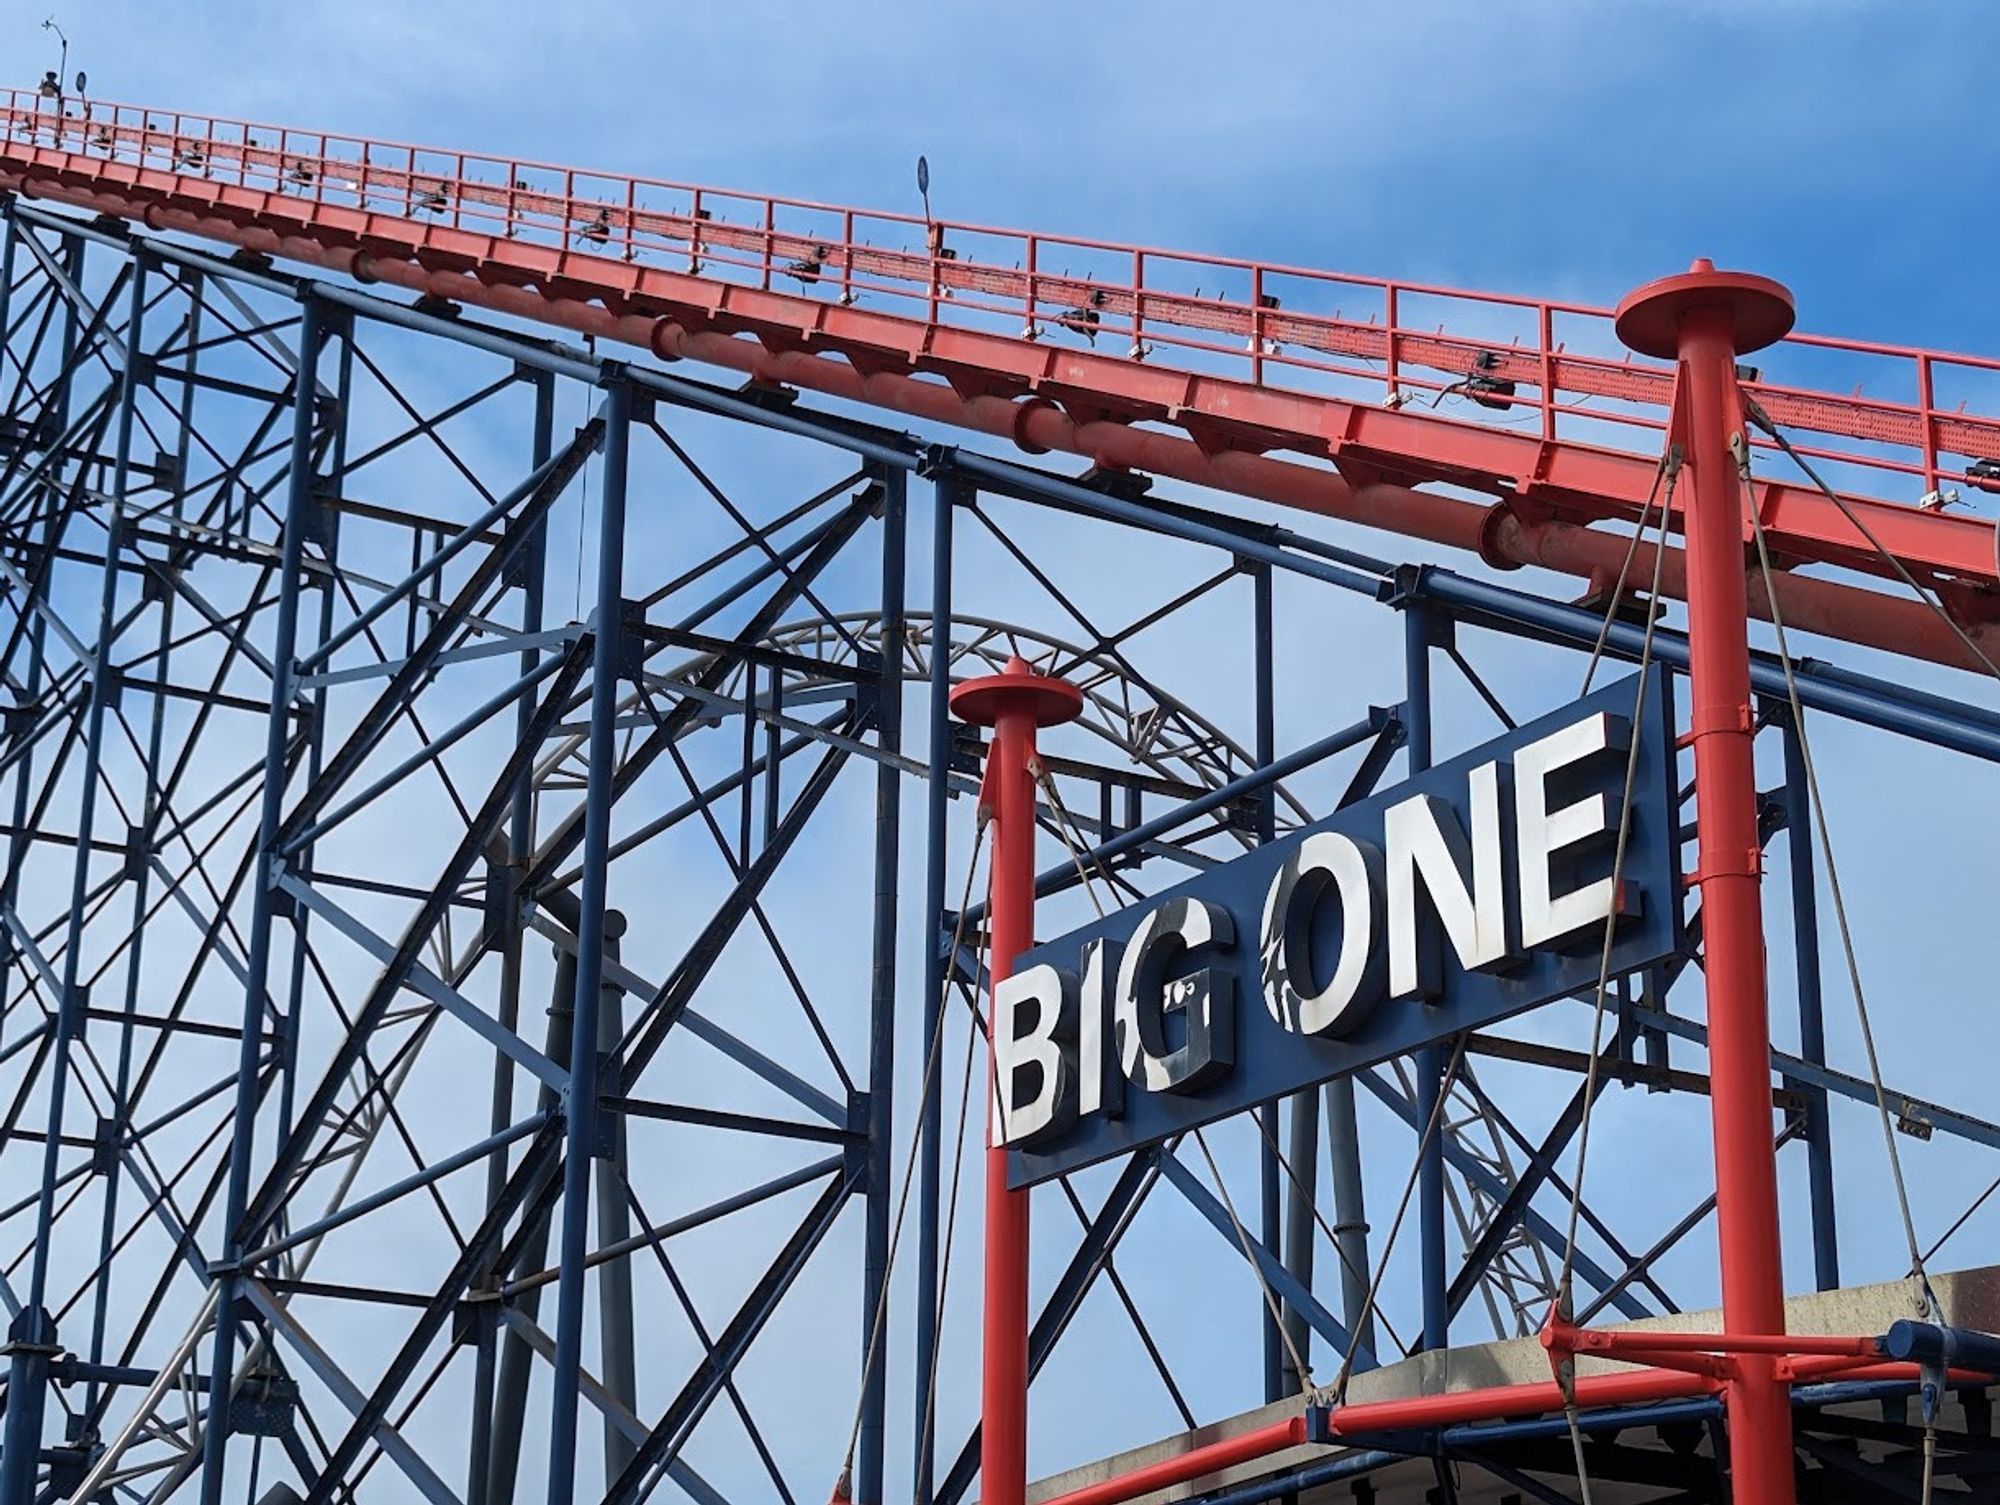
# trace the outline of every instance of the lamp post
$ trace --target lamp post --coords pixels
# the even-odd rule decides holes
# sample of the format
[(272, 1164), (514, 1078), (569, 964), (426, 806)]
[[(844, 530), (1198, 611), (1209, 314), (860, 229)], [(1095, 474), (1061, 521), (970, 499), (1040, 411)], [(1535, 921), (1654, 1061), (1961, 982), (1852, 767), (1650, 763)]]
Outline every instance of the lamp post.
[(42, 30), (55, 32), (60, 44), (59, 63), (57, 70), (45, 74), (38, 91), (42, 97), (60, 101), (63, 93), (63, 80), (68, 76), (67, 63), (67, 37), (52, 15), (43, 21)]

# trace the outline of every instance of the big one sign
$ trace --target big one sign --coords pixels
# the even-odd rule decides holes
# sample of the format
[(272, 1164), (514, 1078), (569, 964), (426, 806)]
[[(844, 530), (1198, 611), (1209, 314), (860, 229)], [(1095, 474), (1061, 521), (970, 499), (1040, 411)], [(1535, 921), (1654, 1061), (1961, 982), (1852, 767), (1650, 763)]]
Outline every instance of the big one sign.
[(1674, 761), (1666, 674), (1652, 670), (1642, 699), (1635, 676), (1193, 879), (1026, 953), (993, 995), (994, 1142), (1008, 1146), (1010, 1184), (1030, 1185), (1574, 992), (1594, 992), (1614, 900), (1611, 873), (1629, 752), (1636, 748), (1631, 812), (1609, 960), (1613, 977), (1669, 958), (1683, 942)]

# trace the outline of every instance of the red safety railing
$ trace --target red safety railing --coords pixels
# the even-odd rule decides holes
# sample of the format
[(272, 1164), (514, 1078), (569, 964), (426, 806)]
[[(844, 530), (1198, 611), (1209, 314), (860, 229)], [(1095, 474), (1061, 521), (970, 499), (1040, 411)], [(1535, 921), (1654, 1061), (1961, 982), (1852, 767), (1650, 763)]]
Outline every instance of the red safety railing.
[[(1557, 1379), (1500, 1386), (1442, 1391), (1329, 1407), (1315, 1427), (1312, 1413), (1294, 1416), (1212, 1442), (1053, 1497), (1046, 1505), (1121, 1505), (1160, 1490), (1214, 1478), (1229, 1468), (1266, 1461), (1303, 1444), (1366, 1443), (1383, 1437), (1461, 1425), (1556, 1414), (1570, 1408), (1594, 1412), (1718, 1393), (1744, 1356), (1770, 1355), (1783, 1382), (1878, 1381), (1918, 1384), (1926, 1377), (1921, 1363), (1887, 1360), (1884, 1340), (1875, 1336), (1752, 1334), (1580, 1329), (1552, 1317), (1540, 1336)], [(1578, 1354), (1649, 1367), (1577, 1377), (1569, 1366)], [(1987, 1385), (1992, 1375), (1955, 1364), (1937, 1368), (1936, 1377), (1952, 1385)]]
[[(1199, 448), (1150, 468), (1305, 506), (1310, 483), (1272, 474), (1221, 476), (1209, 462), (1290, 451), (1330, 459), (1353, 485), (1446, 483), (1498, 498), (1521, 526), (1633, 519), (1646, 495), (1671, 414), (1673, 369), (1623, 354), (1605, 309), (858, 208), (93, 100), (57, 100), (14, 89), (0, 98), (0, 186), (41, 187), (120, 214), (159, 204), (191, 223), (263, 226), (281, 246), (337, 242), (425, 269), (475, 273), (496, 307), (524, 311), (507, 293), (554, 286), (618, 314), (676, 320), (659, 353), (720, 360), (763, 376), (784, 354), (845, 355), (854, 371), (838, 379), (814, 372), (822, 390), (877, 401), (867, 382), (884, 371), (943, 375), (969, 406), (987, 395), (1057, 403), (1072, 417), (1183, 428)], [(1995, 585), (1994, 525), (1952, 504), (1953, 494), (2000, 488), (2000, 360), (1796, 335), (1764, 354), (1746, 389), (1836, 485), (1858, 497), (1868, 529), (1894, 559), (1930, 584)], [(1894, 575), (1871, 541), (1812, 488), (1771, 465), (1760, 503), (1780, 561)], [(1473, 544), (1494, 557), (1595, 573), (1596, 561), (1485, 529)], [(1477, 530), (1433, 505), (1428, 515), (1358, 519), (1466, 546)], [(774, 355), (758, 361), (715, 340), (748, 333)], [(1973, 623), (1995, 614), (1961, 596), (1953, 606)], [(1037, 416), (1027, 414), (1013, 434), (1034, 446)], [(1137, 437), (1113, 461), (1146, 465)], [(897, 387), (888, 404), (921, 410)]]
[[(95, 100), (54, 102), (25, 90), (4, 91), (6, 136), (361, 212), (381, 212), (560, 250), (573, 249), (768, 288), (786, 283), (847, 305), (866, 299), (913, 318), (1105, 345), (1135, 360), (1182, 358), (1261, 385), (1317, 390), (1326, 379), (1359, 384), (1398, 404), (1459, 399), (1477, 421), (1527, 423), (1548, 439), (1575, 419), (1599, 442), (1610, 429), (1642, 430), (1656, 450), (1671, 395), (1671, 372), (1620, 354), (1604, 308), (844, 206)], [(1907, 481), (1911, 501), (1961, 478), (1977, 489), (2000, 491), (2000, 475), (1963, 477), (1966, 465), (2000, 458), (2000, 419), (1967, 410), (1975, 394), (2000, 399), (2000, 359), (1796, 334), (1781, 347), (1787, 365), (1815, 355), (1870, 366), (1876, 383), (1908, 397), (1833, 394), (1773, 380), (1748, 387), (1777, 424), (1860, 443), (1801, 445), (1802, 453)]]

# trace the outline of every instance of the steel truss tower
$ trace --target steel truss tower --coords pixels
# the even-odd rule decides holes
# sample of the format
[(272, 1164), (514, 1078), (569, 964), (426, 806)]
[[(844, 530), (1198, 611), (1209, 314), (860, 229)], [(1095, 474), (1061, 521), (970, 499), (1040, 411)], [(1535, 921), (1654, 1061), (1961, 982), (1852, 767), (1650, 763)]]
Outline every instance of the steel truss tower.
[[(808, 1500), (833, 1483), (851, 1427), (854, 1501), (975, 1499), (979, 1444), (968, 1274), (976, 1152), (958, 1137), (988, 905), (968, 890), (983, 743), (949, 716), (950, 687), (1024, 660), (1079, 687), (1081, 718), (1045, 735), (1030, 858), (1049, 926), (1209, 866), (1567, 696), (1480, 672), (1490, 645), (1512, 640), (1569, 679), (1595, 647), (1622, 664), (1645, 651), (1644, 621), (1430, 566), (1401, 566), (1106, 465), (1076, 476), (906, 432), (764, 378), (736, 389), (601, 354), (431, 292), (416, 298), (11, 195), (0, 200), (0, 835), (0, 1297), (10, 1318), (0, 1505), (40, 1500)], [(1332, 1085), (1224, 1126), (1219, 1184), (1189, 1144), (1161, 1145), (1039, 1195), (1028, 1374), (1077, 1362), (1158, 1411), (1134, 1441), (1290, 1395), (1341, 1367), (1540, 1326), (1567, 1260), (1583, 1322), (1677, 1311), (1675, 1261), (1714, 1209), (1712, 1196), (1634, 1230), (1585, 1201), (1569, 1248), (1567, 1157), (1594, 1102), (1646, 1088), (1665, 1112), (1710, 1091), (1695, 955), (1614, 985), (1613, 1026), (1597, 1063), (1537, 1015)], [(1807, 1225), (1785, 1230), (1824, 1291), (1841, 1284), (1831, 1114), (1877, 1091), (1825, 1053), (1819, 900), (1799, 732), (1780, 663), (1760, 653), (1750, 666), (1768, 782), (1754, 836), (1790, 873), (1772, 943), (1793, 949), (1792, 1047), (1773, 1053), (1772, 1136), (1806, 1183)], [(1803, 710), (1993, 762), (2000, 714), (1807, 660), (1796, 667)], [(1319, 1482), (1434, 1467), (1568, 1500), (1546, 1430), (1390, 1437)], [(1857, 1426), (1852, 1385), (1793, 1391), (1802, 1479), (1913, 1477), (1920, 1425)], [(1666, 1468), (1680, 1499), (1722, 1498), (1711, 1400), (1662, 1415), (1686, 1446), (1635, 1461), (1607, 1418), (1586, 1416), (1580, 1446), (1595, 1479)], [(1218, 1378), (1174, 1329), (1198, 1296), (1258, 1333), (1259, 1362)], [(1892, 1081), (1886, 1098), (1905, 1133), (2000, 1149), (2000, 1126)], [(1976, 1479), (1992, 1448), (1973, 1386), (1944, 1413), (1940, 1477)], [(1852, 635), (1952, 659), (1953, 643), (1882, 597)], [(1358, 661), (1300, 663), (1280, 624), (1314, 620), (1353, 634)], [(1379, 1312), (1366, 1299), (1411, 1157), (1418, 1187)], [(1650, 653), (1679, 684), (1690, 645), (1669, 621)], [(1119, 1251), (1172, 1239), (1172, 1279)], [(1809, 511), (1799, 488), (1774, 497), (1773, 525)], [(1901, 1405), (1905, 1378), (1859, 1397)], [(1818, 581), (1786, 582), (1806, 614)]]

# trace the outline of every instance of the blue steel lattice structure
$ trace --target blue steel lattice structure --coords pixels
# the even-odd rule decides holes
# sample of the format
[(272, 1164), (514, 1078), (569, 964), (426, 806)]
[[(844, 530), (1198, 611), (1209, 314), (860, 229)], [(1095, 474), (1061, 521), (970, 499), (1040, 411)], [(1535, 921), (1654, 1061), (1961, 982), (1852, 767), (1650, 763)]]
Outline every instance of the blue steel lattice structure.
[[(497, 325), (7, 199), (0, 262), (0, 678), (4, 678), (0, 1212), (9, 1336), (0, 1505), (39, 1499), (805, 1499), (828, 1485), (857, 1412), (854, 1500), (973, 1498), (972, 1420), (927, 1378), (968, 1354), (947, 1302), (954, 1092), (984, 905), (958, 915), (979, 751), (945, 717), (945, 689), (1020, 652), (1087, 688), (1081, 729), (1051, 748), (1042, 895), (1077, 904), (1095, 874), (1122, 898), (1145, 893), (1440, 758), (1429, 677), (1447, 666), (1509, 720), (1467, 652), (1485, 634), (1588, 653), (1600, 614), (1432, 567), (1397, 567), (1296, 531), (1149, 494), (1128, 475), (1064, 476), (806, 406), (767, 386), (730, 391)], [(1564, 1252), (1565, 1156), (1595, 1093), (1614, 1083), (1699, 1093), (1700, 1013), (1674, 1006), (1686, 959), (1618, 983), (1615, 1035), (1588, 1090), (1583, 1056), (1520, 1029), (1471, 1035), (1448, 1078), (1443, 1046), (1240, 1118), (1233, 1197), (1170, 1142), (1046, 1194), (1038, 1241), (1056, 1264), (1030, 1338), (1039, 1371), (1097, 1293), (1186, 1427), (1200, 1422), (1155, 1313), (1115, 1260), (1162, 1185), (1216, 1235), (1186, 1278), (1225, 1279), (1265, 1341), (1243, 1405), (1297, 1393), (1299, 1357), (1364, 1365), (1477, 1328), (1532, 1330)], [(1812, 1266), (1821, 1289), (1839, 1283), (1829, 1100), (1874, 1101), (1870, 1083), (1825, 1061), (1802, 771), (1780, 666), (1760, 659), (1752, 675), (1785, 766), (1763, 833), (1790, 848), (1801, 1048), (1774, 1056), (1777, 1135), (1809, 1168)], [(1401, 613), (1410, 675), (1401, 701), (1328, 716), (1342, 733), (1279, 747), (1275, 584)], [(1803, 708), (1994, 761), (2000, 715), (1811, 663), (1798, 673)], [(1190, 561), (1197, 583), (1121, 626), (1038, 555), (1050, 537), (1132, 538)], [(1662, 1263), (1708, 1209), (1641, 1246), (1586, 1203), (1578, 1317), (1674, 1310)], [(1232, 593), (1250, 685), (1247, 747), (1202, 673), (1150, 665), (1134, 637)], [(1365, 1306), (1386, 1212), (1361, 1205), (1363, 1161), (1408, 1165), (1420, 1130), (1448, 1089), (1401, 1252), (1421, 1269), (1411, 1310)], [(1404, 1437), (1340, 1465), (1356, 1477), (1416, 1454), (1572, 1497), (1528, 1428), (1506, 1438)], [(1569, 1100), (1546, 1134), (1526, 1133), (1479, 1068), (1490, 1060), (1566, 1074)], [(962, 559), (1011, 560), (1037, 603), (1022, 625), (981, 615)], [(1890, 1086), (1904, 1124), (2000, 1150), (2000, 1126)], [(1702, 1402), (1690, 1402), (1683, 1498), (1719, 1498)], [(811, 480), (755, 499), (726, 477), (753, 446)], [(1585, 1452), (1605, 1480), (1632, 1466), (1605, 1418), (1587, 1418)], [(1806, 1405), (1809, 1475), (1853, 1436)], [(1856, 1466), (1906, 1478), (1917, 1431), (1907, 1426)], [(1951, 1433), (1939, 1466), (1973, 1478), (1987, 1443)], [(1241, 1271), (1245, 1247), (1282, 1305), (1276, 1322)], [(1606, 652), (1636, 659), (1641, 628), (1616, 620)], [(916, 1135), (915, 1189), (898, 1239), (905, 1147)], [(1685, 641), (1662, 629), (1654, 656), (1678, 672)]]

